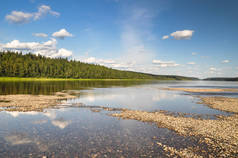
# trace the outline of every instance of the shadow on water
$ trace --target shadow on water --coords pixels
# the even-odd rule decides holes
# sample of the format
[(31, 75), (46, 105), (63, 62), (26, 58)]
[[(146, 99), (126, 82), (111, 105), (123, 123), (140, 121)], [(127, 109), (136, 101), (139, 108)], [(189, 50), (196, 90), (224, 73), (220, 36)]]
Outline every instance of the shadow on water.
[(12, 94), (32, 94), (36, 95), (40, 94), (49, 95), (59, 91), (66, 90), (79, 90), (93, 88), (107, 88), (116, 86), (125, 87), (131, 86), (140, 85), (148, 83), (153, 83), (157, 81), (142, 81), (144, 80), (138, 81), (130, 81), (126, 80), (124, 81), (42, 81), (12, 82), (0, 82), (0, 93), (1, 95)]

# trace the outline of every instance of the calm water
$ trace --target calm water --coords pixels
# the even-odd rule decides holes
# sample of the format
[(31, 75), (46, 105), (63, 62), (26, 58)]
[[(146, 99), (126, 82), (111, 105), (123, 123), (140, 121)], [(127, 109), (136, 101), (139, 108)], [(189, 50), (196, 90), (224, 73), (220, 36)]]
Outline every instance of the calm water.
[[(43, 112), (0, 112), (0, 157), (40, 157), (44, 156), (55, 157), (89, 157), (93, 156), (104, 157), (119, 157), (122, 155), (125, 157), (160, 157), (166, 157), (165, 152), (155, 143), (158, 142), (177, 148), (192, 146), (197, 146), (198, 138), (183, 137), (165, 128), (159, 128), (155, 125), (132, 120), (123, 120), (111, 117), (106, 114), (109, 112), (94, 112), (87, 108), (66, 107), (58, 109), (47, 109)], [(198, 100), (196, 97), (184, 92), (160, 90), (164, 87), (181, 87), (212, 88), (238, 88), (238, 82), (215, 82), (203, 81), (181, 82), (148, 82), (110, 81), (90, 82), (4, 82), (0, 83), (0, 94), (52, 94), (57, 91), (68, 90), (73, 90), (80, 91), (80, 95), (75, 99), (67, 100), (66, 105), (82, 103), (88, 106), (102, 106), (150, 111), (165, 110), (172, 112), (176, 112), (189, 113), (203, 115), (212, 115), (217, 114), (228, 115), (228, 113), (223, 112), (209, 108), (201, 104), (197, 104)], [(205, 95), (225, 95), (229, 97), (238, 97), (237, 93), (227, 93), (225, 94), (215, 93)]]

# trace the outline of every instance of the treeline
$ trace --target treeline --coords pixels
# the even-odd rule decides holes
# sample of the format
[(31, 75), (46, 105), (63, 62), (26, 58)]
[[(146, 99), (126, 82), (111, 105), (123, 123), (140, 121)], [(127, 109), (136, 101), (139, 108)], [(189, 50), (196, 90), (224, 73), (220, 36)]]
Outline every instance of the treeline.
[(217, 81), (238, 81), (238, 77), (230, 78), (216, 77), (218, 78), (207, 78), (203, 80)]
[(26, 54), (11, 52), (0, 52), (0, 77), (35, 77), (58, 78), (72, 78), (81, 79), (79, 78), (86, 79), (160, 79), (164, 80), (171, 79), (179, 80), (190, 79), (196, 79), (194, 78), (190, 78), (178, 76), (154, 75), (148, 74), (129, 71), (125, 71), (117, 70), (103, 66), (94, 64), (83, 63), (83, 62), (73, 60), (69, 60), (65, 58), (50, 58), (39, 55), (38, 56), (30, 53)]

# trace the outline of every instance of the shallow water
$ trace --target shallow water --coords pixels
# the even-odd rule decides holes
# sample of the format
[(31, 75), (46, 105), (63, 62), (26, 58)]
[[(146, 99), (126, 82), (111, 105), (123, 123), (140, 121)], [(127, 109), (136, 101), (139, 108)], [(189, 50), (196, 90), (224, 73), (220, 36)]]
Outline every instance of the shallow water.
[(97, 105), (101, 106), (119, 108), (124, 108), (136, 110), (151, 111), (164, 110), (172, 112), (192, 113), (197, 114), (225, 114), (225, 113), (208, 107), (201, 104), (197, 104), (199, 101), (199, 99), (190, 95), (185, 95), (181, 92), (162, 90), (156, 85), (144, 85), (140, 86), (121, 88), (98, 88), (91, 90), (85, 90), (81, 91), (80, 97), (76, 99), (68, 100), (67, 104), (68, 103), (82, 103), (86, 105), (93, 106)]
[[(202, 81), (180, 82), (109, 82), (90, 83), (56, 82), (4, 83), (0, 83), (1, 89), (1, 94), (51, 94), (57, 91), (68, 90), (81, 90), (77, 99), (68, 100), (64, 108), (54, 109), (47, 109), (43, 112), (0, 112), (0, 157), (40, 157), (44, 156), (55, 157), (90, 157), (94, 156), (103, 157), (118, 157), (122, 156), (127, 157), (166, 157), (165, 152), (155, 143), (159, 142), (177, 148), (176, 149), (199, 145), (198, 138), (181, 136), (165, 128), (159, 128), (154, 124), (145, 123), (132, 120), (122, 120), (108, 116), (106, 111), (98, 112), (94, 112), (89, 108), (66, 107), (68, 105), (82, 103), (87, 106), (101, 106), (150, 111), (164, 110), (172, 112), (177, 112), (209, 115), (220, 114), (227, 115), (227, 113), (212, 109), (202, 104), (196, 104), (199, 100), (188, 93), (176, 91), (161, 90), (162, 87), (171, 87), (175, 86), (182, 87), (197, 86), (195, 87), (214, 86), (211, 88), (222, 86), (232, 88), (237, 88), (237, 83), (233, 82), (212, 82)], [(236, 93), (231, 95), (237, 97)]]
[(41, 157), (45, 155), (51, 157), (53, 156), (58, 157), (71, 157), (79, 155), (81, 157), (89, 157), (98, 154), (101, 158), (105, 155), (112, 157), (118, 157), (122, 155), (126, 157), (137, 157), (143, 155), (146, 157), (151, 156), (165, 156), (163, 152), (156, 143), (157, 141), (176, 147), (183, 147), (195, 145), (196, 139), (187, 138), (180, 136), (169, 130), (164, 128), (159, 128), (154, 125), (131, 120), (120, 120), (105, 115), (101, 113), (94, 113), (87, 109), (69, 108), (64, 109), (51, 109), (47, 110), (43, 113), (33, 112), (28, 112), (24, 113), (18, 112), (2, 112), (0, 124), (1, 128), (0, 137), (0, 157), (21, 157), (29, 155), (33, 157)]

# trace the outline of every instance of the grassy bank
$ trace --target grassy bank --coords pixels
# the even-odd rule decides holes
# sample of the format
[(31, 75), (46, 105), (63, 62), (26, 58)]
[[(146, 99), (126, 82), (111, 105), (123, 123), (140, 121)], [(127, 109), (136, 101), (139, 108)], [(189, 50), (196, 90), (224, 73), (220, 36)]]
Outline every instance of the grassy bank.
[(32, 78), (16, 77), (0, 77), (0, 82), (17, 81), (138, 81), (153, 80), (151, 79), (81, 79), (65, 78)]

